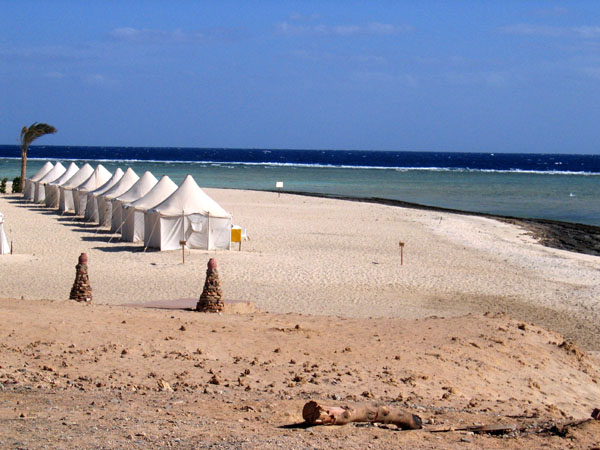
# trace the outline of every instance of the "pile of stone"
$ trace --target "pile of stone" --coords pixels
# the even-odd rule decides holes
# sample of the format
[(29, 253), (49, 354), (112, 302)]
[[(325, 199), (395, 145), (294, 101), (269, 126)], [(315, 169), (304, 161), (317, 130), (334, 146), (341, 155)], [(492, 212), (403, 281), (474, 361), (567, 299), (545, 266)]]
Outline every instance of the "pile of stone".
[(224, 304), (220, 281), (218, 276), (216, 259), (211, 258), (208, 263), (207, 267), (206, 278), (202, 293), (196, 307), (196, 311), (205, 312), (220, 312), (224, 310)]
[(79, 258), (78, 263), (76, 266), (76, 275), (74, 283), (70, 293), (69, 299), (75, 300), (79, 302), (92, 302), (92, 289), (89, 280), (87, 264), (88, 259), (86, 253), (82, 253)]

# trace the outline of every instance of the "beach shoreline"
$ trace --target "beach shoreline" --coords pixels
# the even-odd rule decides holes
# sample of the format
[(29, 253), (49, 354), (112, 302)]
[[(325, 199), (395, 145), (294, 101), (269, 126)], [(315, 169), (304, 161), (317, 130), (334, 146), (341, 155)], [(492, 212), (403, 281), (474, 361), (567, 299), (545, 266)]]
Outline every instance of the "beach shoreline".
[(503, 221), (517, 225), (530, 231), (533, 237), (543, 245), (553, 248), (596, 256), (600, 256), (600, 227), (587, 224), (538, 218), (520, 217), (502, 215), (425, 205), (406, 201), (372, 197), (364, 197), (306, 192), (267, 190), (274, 193), (278, 192), (312, 197), (327, 198), (358, 202), (371, 203), (436, 212), (440, 212), (479, 217), (484, 217)]

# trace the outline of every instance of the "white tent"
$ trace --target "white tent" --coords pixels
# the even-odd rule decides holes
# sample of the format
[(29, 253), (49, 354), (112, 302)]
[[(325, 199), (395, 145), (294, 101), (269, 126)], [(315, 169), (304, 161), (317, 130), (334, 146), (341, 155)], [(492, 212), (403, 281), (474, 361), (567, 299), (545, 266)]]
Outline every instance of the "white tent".
[(96, 197), (98, 202), (98, 206), (99, 226), (107, 226), (111, 224), (112, 220), (112, 209), (111, 200), (125, 193), (139, 180), (139, 176), (130, 168), (128, 168), (118, 182), (112, 187), (100, 195)]
[(111, 178), (112, 174), (103, 166), (99, 164), (91, 175), (82, 183), (73, 190), (73, 195), (75, 210), (75, 215), (79, 216), (83, 216), (84, 214), (87, 202), (87, 196), (88, 192), (92, 191), (103, 185), (107, 181)]
[(126, 192), (118, 197), (111, 200), (112, 206), (111, 232), (120, 232), (125, 218), (123, 216), (123, 205), (139, 199), (149, 192), (157, 183), (158, 181), (154, 175), (147, 170), (132, 187)]
[(206, 194), (195, 182), (191, 175), (187, 175), (180, 187), (161, 203), (145, 213), (145, 233), (144, 242), (146, 247), (158, 248), (162, 251), (180, 248), (180, 241), (185, 241), (188, 248), (205, 249), (230, 249), (231, 233), (232, 216)]
[(120, 180), (124, 173), (121, 168), (117, 168), (111, 178), (105, 183), (96, 189), (92, 191), (87, 193), (87, 200), (84, 217), (85, 221), (90, 222), (95, 222), (99, 220), (98, 213), (98, 202), (97, 197), (105, 192), (111, 188)]
[(72, 162), (64, 173), (58, 178), (56, 180), (45, 185), (45, 206), (52, 208), (58, 208), (59, 204), (60, 192), (60, 186), (66, 182), (74, 175), (78, 172), (79, 168), (76, 164)]
[(74, 211), (75, 210), (73, 195), (73, 190), (88, 178), (92, 174), (94, 170), (87, 162), (83, 167), (68, 180), (60, 186), (59, 211), (64, 212)]
[(4, 223), (4, 216), (1, 212), (0, 215), (0, 255), (10, 253), (10, 248), (8, 240), (6, 234), (5, 234), (3, 225)]
[(144, 240), (144, 214), (146, 210), (151, 209), (159, 204), (177, 190), (178, 186), (167, 176), (163, 175), (156, 185), (145, 195), (139, 199), (127, 204), (123, 205), (123, 215), (122, 240), (129, 242), (137, 242)]
[(65, 173), (66, 169), (60, 162), (57, 162), (51, 170), (45, 175), (37, 181), (33, 182), (34, 186), (34, 203), (44, 203), (45, 199), (45, 185), (56, 180)]
[(49, 162), (46, 162), (33, 176), (25, 180), (21, 180), (25, 183), (24, 186), (24, 198), (29, 201), (34, 201), (34, 186), (33, 182), (37, 181), (45, 175), (53, 168), (53, 164)]

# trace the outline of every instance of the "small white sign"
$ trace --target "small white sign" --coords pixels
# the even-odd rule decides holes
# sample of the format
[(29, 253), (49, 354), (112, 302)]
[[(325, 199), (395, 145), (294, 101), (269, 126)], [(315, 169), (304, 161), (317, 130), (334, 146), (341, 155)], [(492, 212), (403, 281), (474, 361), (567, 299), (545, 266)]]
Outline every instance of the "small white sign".
[(277, 181), (276, 184), (276, 188), (283, 188), (283, 181)]

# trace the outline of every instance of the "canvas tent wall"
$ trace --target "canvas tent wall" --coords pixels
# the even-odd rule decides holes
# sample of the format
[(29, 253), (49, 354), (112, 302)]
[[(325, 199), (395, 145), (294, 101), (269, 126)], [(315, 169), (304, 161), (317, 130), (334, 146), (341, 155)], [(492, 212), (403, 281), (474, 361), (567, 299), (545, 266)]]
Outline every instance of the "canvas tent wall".
[(99, 222), (98, 207), (98, 201), (97, 197), (99, 196), (111, 188), (120, 180), (124, 173), (121, 168), (117, 168), (111, 178), (105, 183), (96, 189), (90, 192), (88, 192), (86, 206), (84, 216), (85, 222)]
[(45, 205), (50, 208), (58, 208), (59, 204), (60, 192), (60, 185), (66, 182), (74, 175), (78, 172), (79, 168), (76, 164), (72, 162), (67, 169), (64, 174), (54, 181), (49, 183), (45, 185)]
[(121, 232), (122, 226), (125, 218), (123, 216), (123, 205), (139, 199), (151, 190), (156, 185), (158, 181), (154, 175), (147, 170), (134, 185), (126, 192), (118, 197), (111, 200), (112, 206), (111, 231), (117, 233)]
[(10, 253), (10, 248), (8, 240), (4, 230), (4, 216), (1, 212), (0, 215), (0, 255)]
[(99, 164), (91, 175), (73, 191), (73, 196), (76, 216), (83, 216), (84, 214), (87, 202), (87, 196), (88, 192), (93, 191), (110, 179), (112, 175), (105, 167)]
[(46, 162), (33, 176), (29, 178), (24, 181), (24, 198), (29, 201), (34, 201), (34, 186), (33, 182), (37, 181), (47, 174), (54, 166), (51, 162)]
[(145, 213), (145, 235), (144, 242), (146, 247), (158, 248), (162, 251), (180, 248), (180, 241), (185, 241), (188, 248), (203, 249), (229, 249), (231, 242), (231, 231), (232, 219), (231, 215), (201, 189), (190, 175), (188, 174), (178, 189), (161, 203)]
[(56, 180), (66, 172), (66, 168), (58, 161), (51, 170), (39, 180), (34, 182), (34, 203), (44, 203), (45, 199), (45, 185)]
[(139, 180), (139, 176), (129, 167), (118, 182), (112, 187), (102, 194), (96, 197), (98, 202), (98, 206), (99, 226), (106, 226), (111, 225), (112, 219), (112, 207), (111, 200), (125, 193)]
[(139, 199), (123, 206), (123, 210), (124, 222), (122, 228), (122, 240), (129, 242), (134, 242), (143, 241), (145, 229), (144, 222), (144, 212), (155, 207), (176, 191), (178, 187), (168, 176), (164, 175), (152, 189), (145, 195)]
[(75, 206), (74, 205), (73, 190), (90, 176), (94, 170), (87, 162), (83, 167), (80, 168), (78, 172), (73, 175), (70, 179), (60, 186), (59, 211), (66, 212), (74, 211)]

